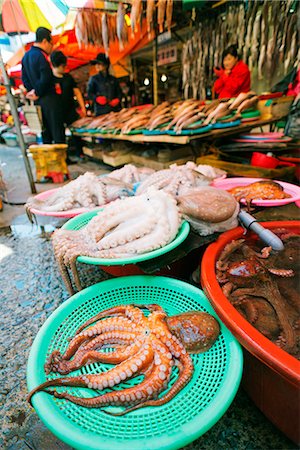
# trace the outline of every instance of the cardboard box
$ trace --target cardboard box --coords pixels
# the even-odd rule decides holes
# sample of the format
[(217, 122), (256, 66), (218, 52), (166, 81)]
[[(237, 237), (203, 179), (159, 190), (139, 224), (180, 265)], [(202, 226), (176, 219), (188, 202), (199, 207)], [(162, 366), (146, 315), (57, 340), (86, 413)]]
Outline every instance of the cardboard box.
[(263, 100), (259, 100), (257, 105), (257, 109), (261, 112), (261, 120), (265, 120), (269, 119), (273, 117), (280, 117), (288, 115), (291, 105), (294, 99), (294, 96), (284, 96), (278, 98)]

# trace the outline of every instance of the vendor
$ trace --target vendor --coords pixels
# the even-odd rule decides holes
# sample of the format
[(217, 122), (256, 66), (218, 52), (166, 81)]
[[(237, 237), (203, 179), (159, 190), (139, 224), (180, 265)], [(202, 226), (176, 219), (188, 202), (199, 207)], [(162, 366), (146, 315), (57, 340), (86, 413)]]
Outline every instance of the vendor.
[(218, 78), (217, 79), (214, 84), (214, 90), (218, 98), (230, 98), (235, 97), (242, 92), (246, 92), (250, 91), (251, 80), (250, 77), (250, 72), (248, 66), (243, 61), (239, 59), (236, 46), (233, 45), (224, 50), (222, 57), (222, 68), (215, 68), (214, 71)]
[(94, 111), (96, 116), (106, 114), (112, 111), (119, 111), (121, 108), (121, 90), (118, 82), (116, 78), (109, 74), (109, 67), (110, 63), (109, 58), (102, 53), (97, 55), (96, 59), (91, 61), (91, 64), (95, 65), (97, 73), (89, 79), (87, 91), (89, 97), (93, 102)]

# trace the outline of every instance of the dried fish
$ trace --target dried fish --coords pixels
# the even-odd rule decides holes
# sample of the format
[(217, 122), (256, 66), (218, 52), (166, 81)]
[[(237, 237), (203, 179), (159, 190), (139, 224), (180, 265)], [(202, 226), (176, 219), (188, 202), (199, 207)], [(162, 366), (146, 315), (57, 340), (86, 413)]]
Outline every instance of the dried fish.
[(158, 4), (157, 8), (158, 8), (157, 16), (157, 20), (159, 27), (159, 32), (162, 33), (164, 29), (164, 23), (166, 10), (167, 0), (158, 0)]
[(167, 0), (166, 13), (166, 26), (168, 31), (172, 30), (171, 29), (172, 20), (173, 8), (173, 0)]
[(103, 14), (102, 15), (102, 36), (103, 44), (105, 51), (106, 55), (108, 55), (109, 49), (108, 32), (107, 18), (105, 13)]
[(147, 8), (146, 12), (147, 26), (147, 30), (149, 34), (152, 30), (153, 26), (154, 13), (155, 9), (155, 0), (147, 0)]

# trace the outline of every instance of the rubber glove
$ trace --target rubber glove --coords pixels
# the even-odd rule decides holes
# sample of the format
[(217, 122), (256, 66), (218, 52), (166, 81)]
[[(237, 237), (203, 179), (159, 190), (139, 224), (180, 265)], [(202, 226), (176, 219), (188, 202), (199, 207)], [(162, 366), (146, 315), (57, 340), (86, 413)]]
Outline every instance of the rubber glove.
[(96, 97), (96, 101), (99, 105), (103, 106), (107, 104), (107, 98), (104, 96), (98, 96)]
[(109, 103), (110, 106), (113, 107), (117, 107), (115, 106), (119, 105), (120, 101), (119, 98), (114, 98), (116, 99), (112, 99)]

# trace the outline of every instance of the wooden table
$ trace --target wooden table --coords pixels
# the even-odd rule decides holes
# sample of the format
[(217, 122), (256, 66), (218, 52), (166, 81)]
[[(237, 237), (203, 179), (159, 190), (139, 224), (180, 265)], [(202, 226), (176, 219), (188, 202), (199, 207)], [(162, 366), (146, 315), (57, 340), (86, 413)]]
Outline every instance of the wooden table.
[(286, 116), (278, 116), (263, 120), (259, 120), (251, 122), (245, 122), (238, 126), (229, 128), (215, 129), (205, 133), (195, 135), (187, 136), (154, 135), (148, 136), (141, 134), (134, 135), (114, 134), (88, 133), (89, 132), (83, 133), (73, 132), (73, 134), (78, 136), (95, 138), (110, 139), (140, 143), (161, 143), (180, 144), (184, 145), (187, 144), (193, 140), (213, 140), (221, 137), (225, 137), (239, 134), (250, 131), (251, 129), (275, 123)]

